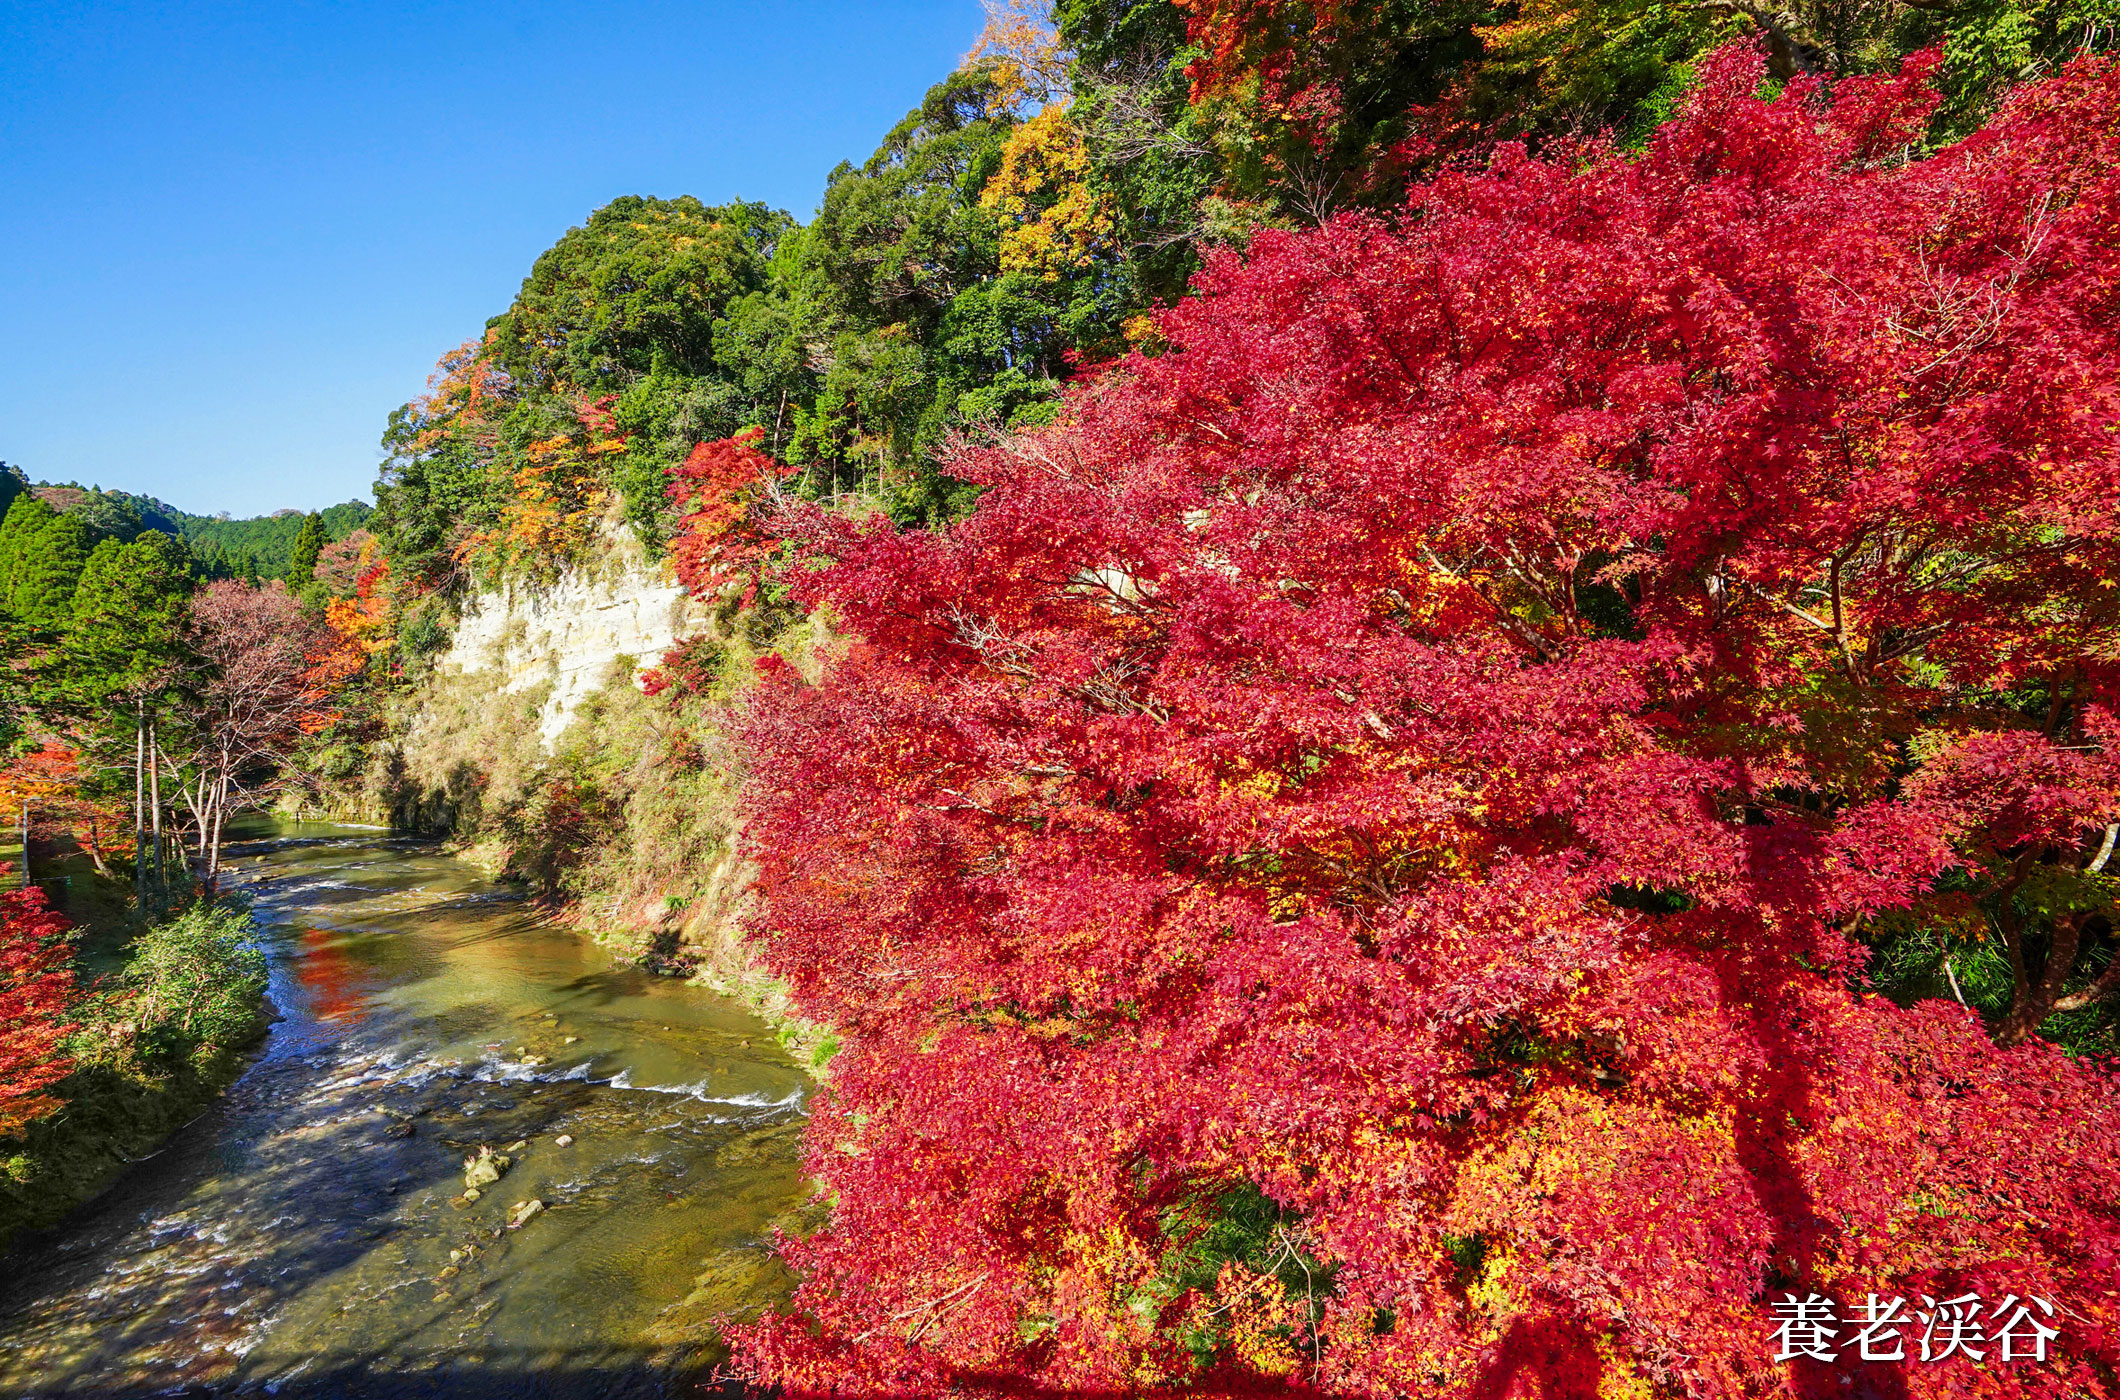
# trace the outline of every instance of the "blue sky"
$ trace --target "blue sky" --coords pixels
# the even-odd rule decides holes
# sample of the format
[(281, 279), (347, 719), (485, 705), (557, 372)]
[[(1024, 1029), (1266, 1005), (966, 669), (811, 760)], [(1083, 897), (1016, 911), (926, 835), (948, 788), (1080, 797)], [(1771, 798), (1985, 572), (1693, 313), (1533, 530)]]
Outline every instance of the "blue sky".
[(786, 0), (734, 3), (149, 4), (0, 0), (0, 457), (39, 479), (148, 492), (190, 510), (247, 515), (367, 496), (388, 411), (420, 389), (435, 359), (505, 308), (536, 255), (600, 204), (624, 193), (762, 199), (808, 219), (836, 162), (861, 157), (975, 41), (982, 17), (977, 0)]

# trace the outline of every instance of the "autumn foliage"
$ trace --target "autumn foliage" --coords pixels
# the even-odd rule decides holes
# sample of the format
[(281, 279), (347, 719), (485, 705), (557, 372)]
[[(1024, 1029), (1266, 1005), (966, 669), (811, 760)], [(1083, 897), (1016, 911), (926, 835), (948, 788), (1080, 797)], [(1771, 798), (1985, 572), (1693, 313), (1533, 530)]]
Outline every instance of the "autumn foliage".
[[(1439, 177), (1397, 222), (1351, 216), (1218, 257), (1160, 329), (1170, 348), (1080, 385), (1056, 427), (965, 455), (951, 468), (988, 488), (976, 514), (942, 534), (808, 517), (801, 588), (862, 639), (817, 687), (778, 670), (751, 711), (751, 825), (770, 958), (801, 1007), (847, 1037), (814, 1111), (810, 1164), (834, 1202), (830, 1225), (784, 1251), (806, 1276), (791, 1313), (741, 1332), (738, 1364), (793, 1393), (1133, 1392), (1173, 1384), (1377, 1394), (1770, 1396), (1849, 1393), (1827, 1368), (1772, 1360), (1770, 1301), (1782, 1293), (2046, 1295), (2070, 1309), (2057, 1362), (2006, 1368), (1960, 1358), (1867, 1373), (1896, 1395), (2104, 1393), (2120, 1360), (2120, 1106), (2112, 1077), (2030, 1033), (2060, 1000), (2109, 992), (2111, 882), (2098, 847), (2120, 815), (2120, 125), (2120, 66), (2086, 58), (1930, 160), (1900, 158), (1930, 109), (1929, 66), (1761, 99), (1755, 53), (1713, 55), (1682, 112), (1637, 156), (1592, 144)], [(2022, 976), (2010, 1022), (1989, 1027), (1946, 998), (1896, 1004), (1865, 987), (1867, 948), (1898, 920), (2008, 942)]]
[(0, 812), (11, 818), (26, 808), (40, 827), (72, 807), (79, 776), (79, 753), (56, 739), (47, 739), (36, 748), (15, 755), (0, 767)]
[(276, 580), (262, 588), (226, 579), (208, 584), (191, 599), (188, 640), (202, 665), (196, 700), (180, 738), (185, 768), (194, 776), (179, 792), (196, 836), (202, 876), (210, 883), (217, 876), (226, 819), (248, 807), (262, 806), (291, 780), (289, 760), (304, 740), (325, 730), (340, 718), (337, 702), (361, 645), (310, 613)]
[(370, 658), (391, 645), (391, 598), (388, 590), (389, 570), (387, 562), (368, 560), (364, 554), (351, 596), (330, 599), (325, 610), (326, 628), (320, 637), (318, 650), (311, 655), (311, 683), (320, 693), (327, 694), (362, 670)]
[(0, 813), (12, 818), (27, 809), (33, 837), (71, 836), (100, 864), (108, 856), (130, 857), (130, 842), (121, 800), (90, 795), (83, 790), (81, 752), (58, 740), (48, 738), (36, 748), (19, 754), (0, 767)]
[(680, 582), (695, 595), (708, 597), (739, 578), (755, 587), (758, 566), (775, 545), (767, 526), (776, 487), (786, 470), (757, 448), (764, 433), (752, 428), (731, 438), (699, 444), (671, 474), (670, 497), (681, 513), (679, 531), (670, 548), (672, 567)]
[(43, 891), (33, 888), (0, 893), (0, 1137), (11, 1135), (30, 1122), (55, 1110), (60, 1102), (48, 1091), (71, 1067), (62, 1050), (74, 986), (68, 962), (71, 953), (61, 938), (69, 926), (64, 918), (46, 908)]

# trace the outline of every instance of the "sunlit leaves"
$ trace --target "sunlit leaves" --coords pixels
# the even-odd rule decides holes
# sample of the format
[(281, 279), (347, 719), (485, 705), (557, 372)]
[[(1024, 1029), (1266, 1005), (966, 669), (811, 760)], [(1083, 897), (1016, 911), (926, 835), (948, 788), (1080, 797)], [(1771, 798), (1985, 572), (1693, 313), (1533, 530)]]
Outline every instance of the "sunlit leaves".
[[(2088, 866), (2120, 804), (2110, 746), (2120, 619), (2086, 580), (2120, 570), (2112, 437), (2120, 427), (2120, 159), (2114, 67), (2085, 61), (1962, 146), (1910, 165), (1895, 157), (1930, 111), (1929, 68), (1763, 98), (1756, 54), (1715, 54), (1680, 114), (1637, 158), (1591, 143), (1546, 161), (1514, 148), (1428, 184), (1403, 222), (1346, 217), (1212, 259), (1197, 298), (1160, 317), (1165, 347), (1078, 388), (1054, 428), (960, 454), (952, 468), (987, 489), (971, 517), (939, 534), (811, 515), (797, 542), (827, 565), (795, 582), (862, 640), (817, 685), (776, 674), (751, 709), (750, 824), (770, 958), (803, 1009), (848, 1037), (813, 1123), (811, 1164), (835, 1200), (831, 1226), (786, 1250), (807, 1275), (794, 1316), (746, 1333), (743, 1363), (798, 1394), (1312, 1386), (1338, 1393), (1795, 1394), (1821, 1379), (1770, 1361), (1768, 1289), (2066, 1295), (2083, 1319), (2062, 1365), (2014, 1374), (2025, 1395), (2077, 1394), (2120, 1357), (2115, 1088), (2103, 1071), (1943, 999), (1898, 1006), (1863, 987), (1870, 919), (1986, 914), (2083, 997), (2105, 905)], [(1916, 1396), (1978, 1389), (1984, 1378), (1958, 1362), (1898, 1373)], [(1266, 1239), (1198, 1212), (1250, 1197), (1272, 1203)]]
[(69, 966), (70, 950), (63, 938), (69, 922), (47, 909), (41, 889), (0, 892), (0, 1137), (14, 1134), (28, 1123), (59, 1109), (60, 1103), (49, 1091), (71, 1068), (63, 1049), (65, 1036), (72, 1028), (66, 1017), (74, 995), (74, 980)]

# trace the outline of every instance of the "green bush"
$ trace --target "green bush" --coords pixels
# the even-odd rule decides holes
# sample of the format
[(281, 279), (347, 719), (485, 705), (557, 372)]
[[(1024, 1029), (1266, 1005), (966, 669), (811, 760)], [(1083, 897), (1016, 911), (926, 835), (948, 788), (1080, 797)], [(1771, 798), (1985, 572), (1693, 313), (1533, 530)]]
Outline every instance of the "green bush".
[(118, 986), (125, 1013), (134, 1025), (141, 1053), (148, 1058), (171, 1058), (235, 1044), (252, 1029), (266, 980), (265, 956), (252, 942), (253, 928), (247, 907), (237, 903), (197, 904), (177, 918), (147, 931), (138, 940)]

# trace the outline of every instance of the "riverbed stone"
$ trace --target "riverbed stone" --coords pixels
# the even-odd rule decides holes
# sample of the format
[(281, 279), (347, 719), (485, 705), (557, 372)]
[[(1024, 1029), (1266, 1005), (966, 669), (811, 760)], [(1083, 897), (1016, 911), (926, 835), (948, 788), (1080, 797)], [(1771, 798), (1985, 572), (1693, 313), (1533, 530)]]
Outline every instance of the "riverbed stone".
[(495, 1154), (490, 1146), (482, 1145), (475, 1154), (464, 1158), (463, 1170), (467, 1190), (474, 1190), (497, 1183), (513, 1162), (507, 1154)]

